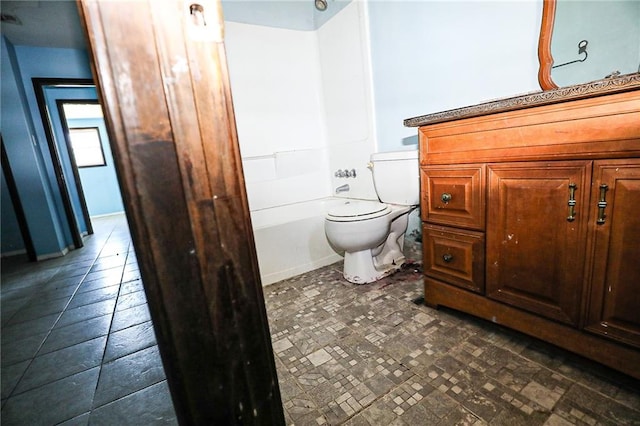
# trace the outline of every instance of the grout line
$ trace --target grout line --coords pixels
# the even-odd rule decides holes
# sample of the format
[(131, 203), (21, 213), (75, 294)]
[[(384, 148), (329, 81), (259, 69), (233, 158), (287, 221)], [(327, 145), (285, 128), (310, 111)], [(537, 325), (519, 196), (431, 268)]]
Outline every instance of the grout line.
[[(104, 248), (104, 244), (98, 253), (87, 270), (83, 275), (80, 281), (73, 292), (70, 296), (65, 306), (45, 335), (34, 354), (30, 359), (28, 364), (16, 382), (13, 388), (9, 393), (5, 400), (6, 402), (12, 397), (38, 388), (47, 384), (43, 384), (35, 388), (26, 390), (26, 391), (16, 394), (15, 391), (23, 379), (29, 369), (39, 354), (46, 341), (59, 321), (66, 311), (71, 301), (78, 291), (78, 290), (83, 283), (85, 278), (89, 274), (91, 269), (95, 264), (101, 253)], [(113, 228), (109, 233), (109, 237), (105, 241), (105, 245), (113, 232)], [(58, 269), (62, 267), (61, 265)], [(49, 282), (48, 280), (45, 284)], [(106, 349), (106, 342), (105, 347)]]
[[(456, 347), (463, 345), (472, 337), (475, 336), (483, 341), (485, 345), (499, 348), (522, 360), (529, 362), (534, 365), (539, 367), (541, 371), (547, 371), (547, 373), (556, 375), (567, 381), (567, 386), (561, 397), (565, 397), (570, 388), (575, 385), (586, 387), (589, 385), (579, 378), (569, 377), (560, 370), (551, 367), (544, 364), (544, 360), (538, 361), (529, 357), (523, 351), (531, 346), (537, 340), (518, 332), (514, 335), (511, 334), (505, 335), (506, 340), (502, 341), (492, 342), (486, 339), (482, 332), (482, 327), (473, 327), (467, 329), (468, 335), (458, 341)], [(392, 393), (396, 389), (403, 384), (415, 377), (423, 377), (413, 372), (411, 367), (404, 364), (393, 355), (389, 354), (383, 347), (378, 346), (379, 350), (392, 358), (402, 365), (408, 368), (413, 374), (400, 384), (395, 386), (355, 413), (347, 417), (341, 424), (358, 415), (381, 398)], [(639, 410), (630, 406), (625, 401), (616, 399), (604, 394), (601, 390), (592, 390), (613, 403), (618, 404), (627, 408), (631, 408), (634, 412)], [(295, 384), (301, 393), (312, 400), (315, 400), (310, 395), (306, 389), (298, 385), (295, 374), (291, 374)], [(301, 295), (303, 291), (295, 287), (297, 283), (291, 283), (287, 281), (283, 281), (284, 288), (290, 287)], [(629, 390), (629, 385), (625, 382), (617, 381), (612, 383), (616, 388)], [(428, 312), (432, 309), (425, 306), (410, 306), (412, 310), (417, 310), (421, 312)], [(496, 375), (486, 373), (486, 379), (502, 384)], [(484, 418), (468, 407), (458, 403), (459, 406), (463, 407), (470, 413), (480, 419)], [(593, 373), (593, 377), (605, 385), (607, 384), (606, 379), (597, 373)], [(357, 330), (345, 323), (345, 324), (352, 332), (364, 337), (361, 330)], [(567, 365), (571, 368), (570, 358), (563, 357), (561, 365)], [(445, 355), (451, 351), (448, 351), (434, 358), (434, 363)], [(272, 335), (282, 333), (288, 329), (281, 330), (272, 330)], [(557, 405), (551, 410), (549, 410), (549, 415), (557, 413)], [(604, 418), (608, 418), (615, 421), (604, 413), (595, 413)], [(278, 293), (278, 287), (271, 287), (271, 293)], [(282, 369), (288, 370), (285, 364), (280, 362)], [(397, 299), (400, 301), (411, 303), (411, 300)], [(288, 334), (286, 333), (278, 337), (284, 339)], [(316, 408), (322, 414), (321, 405)], [(524, 336), (527, 341), (523, 341), (519, 336)], [(283, 309), (283, 306), (278, 305), (277, 310)], [(451, 323), (451, 320), (445, 318), (444, 321)], [(504, 329), (511, 332), (515, 332), (506, 328)], [(281, 318), (274, 318), (273, 321)], [(500, 333), (501, 329), (496, 331)], [(520, 348), (520, 352), (516, 351)]]
[(114, 320), (122, 288), (122, 281), (124, 277), (127, 262), (132, 246), (132, 242), (129, 240), (125, 257), (125, 261), (122, 269), (118, 291), (115, 300), (113, 311), (111, 314), (111, 319), (108, 330), (107, 334), (107, 338), (104, 347), (99, 367), (100, 367), (99, 373), (95, 385), (91, 402), (91, 407), (89, 411), (89, 417), (93, 411), (94, 407), (95, 395), (99, 385), (102, 375), (103, 366), (105, 362), (105, 358), (107, 350), (111, 336), (111, 332), (113, 325)]

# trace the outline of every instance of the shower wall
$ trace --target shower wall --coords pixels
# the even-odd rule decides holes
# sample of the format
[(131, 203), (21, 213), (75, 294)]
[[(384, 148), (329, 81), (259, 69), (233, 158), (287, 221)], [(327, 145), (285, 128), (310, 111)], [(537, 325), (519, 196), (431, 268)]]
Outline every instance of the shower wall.
[[(226, 44), (241, 152), (262, 282), (266, 285), (338, 261), (341, 257), (329, 246), (324, 233), (324, 214), (338, 200), (330, 198), (336, 187), (348, 183), (351, 189), (339, 196), (376, 199), (367, 163), (375, 145), (365, 12), (363, 3), (354, 1), (316, 31), (301, 31), (230, 22), (226, 23)], [(357, 169), (357, 177), (348, 179), (333, 177), (337, 169)]]
[(315, 32), (300, 31), (237, 23), (226, 22), (226, 44), (238, 133), (250, 207), (251, 211), (325, 197), (329, 194), (327, 148), (324, 125), (317, 36)]
[[(252, 211), (323, 198), (333, 194), (334, 188), (347, 182), (352, 190), (340, 196), (370, 199), (376, 198), (367, 164), (370, 153), (375, 151), (375, 142), (369, 57), (364, 2), (352, 2), (317, 31), (301, 31), (231, 22), (226, 22), (226, 44), (239, 139), (250, 206)], [(345, 168), (357, 170), (357, 178), (334, 178), (334, 171)]]

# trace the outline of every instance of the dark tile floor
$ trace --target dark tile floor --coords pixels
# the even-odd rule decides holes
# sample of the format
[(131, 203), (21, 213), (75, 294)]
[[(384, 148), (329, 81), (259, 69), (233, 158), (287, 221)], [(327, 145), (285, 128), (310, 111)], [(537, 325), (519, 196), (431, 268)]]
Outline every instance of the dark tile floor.
[[(435, 310), (413, 303), (421, 294), (422, 283), (418, 264), (378, 282), (358, 287), (345, 282), (341, 277), (339, 263), (266, 287), (265, 294), (287, 424), (308, 425), (336, 424), (355, 425), (435, 425), (478, 424), (505, 425), (607, 425), (640, 424), (640, 384), (630, 378), (520, 334), (453, 311)], [(96, 234), (86, 240), (86, 247), (61, 258), (33, 264), (2, 260), (2, 425), (102, 425), (143, 425), (176, 423), (126, 225), (123, 217), (95, 220)], [(419, 258), (419, 245), (410, 245), (410, 257)]]
[(52, 425), (62, 423), (72, 425), (176, 424), (175, 416), (158, 352), (133, 248), (124, 215), (93, 220), (95, 234), (85, 239), (85, 247), (60, 258), (30, 264), (23, 258), (2, 259), (1, 314), (1, 394), (2, 400), (1, 421), (3, 425)]

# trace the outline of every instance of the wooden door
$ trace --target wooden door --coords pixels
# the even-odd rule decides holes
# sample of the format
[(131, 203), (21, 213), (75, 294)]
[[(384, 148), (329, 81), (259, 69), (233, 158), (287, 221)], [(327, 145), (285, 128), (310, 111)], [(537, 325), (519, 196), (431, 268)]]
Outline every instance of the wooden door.
[(581, 304), (589, 191), (590, 161), (558, 161), (533, 163), (508, 163), (489, 166), (489, 189), (487, 207), (486, 250), (487, 268), (486, 293), (488, 297), (538, 314), (551, 319), (574, 325), (578, 324)]
[(640, 348), (640, 159), (632, 160), (620, 160), (598, 161), (594, 163), (594, 183), (592, 187), (590, 225), (593, 230), (593, 251), (589, 305), (585, 329)]
[(92, 63), (105, 115), (128, 218), (156, 335), (179, 424), (215, 425), (254, 424), (274, 425), (285, 424), (257, 262), (242, 170), (224, 48), (221, 7), (219, 1), (143, 0), (132, 2), (79, 0), (81, 15), (89, 38)]

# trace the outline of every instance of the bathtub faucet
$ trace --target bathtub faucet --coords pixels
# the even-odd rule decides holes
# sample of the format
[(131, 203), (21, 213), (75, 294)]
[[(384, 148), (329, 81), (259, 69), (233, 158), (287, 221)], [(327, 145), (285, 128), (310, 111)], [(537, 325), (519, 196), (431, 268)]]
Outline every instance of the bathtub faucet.
[(349, 184), (345, 184), (336, 188), (335, 193), (338, 194), (342, 192), (346, 192), (349, 191)]

